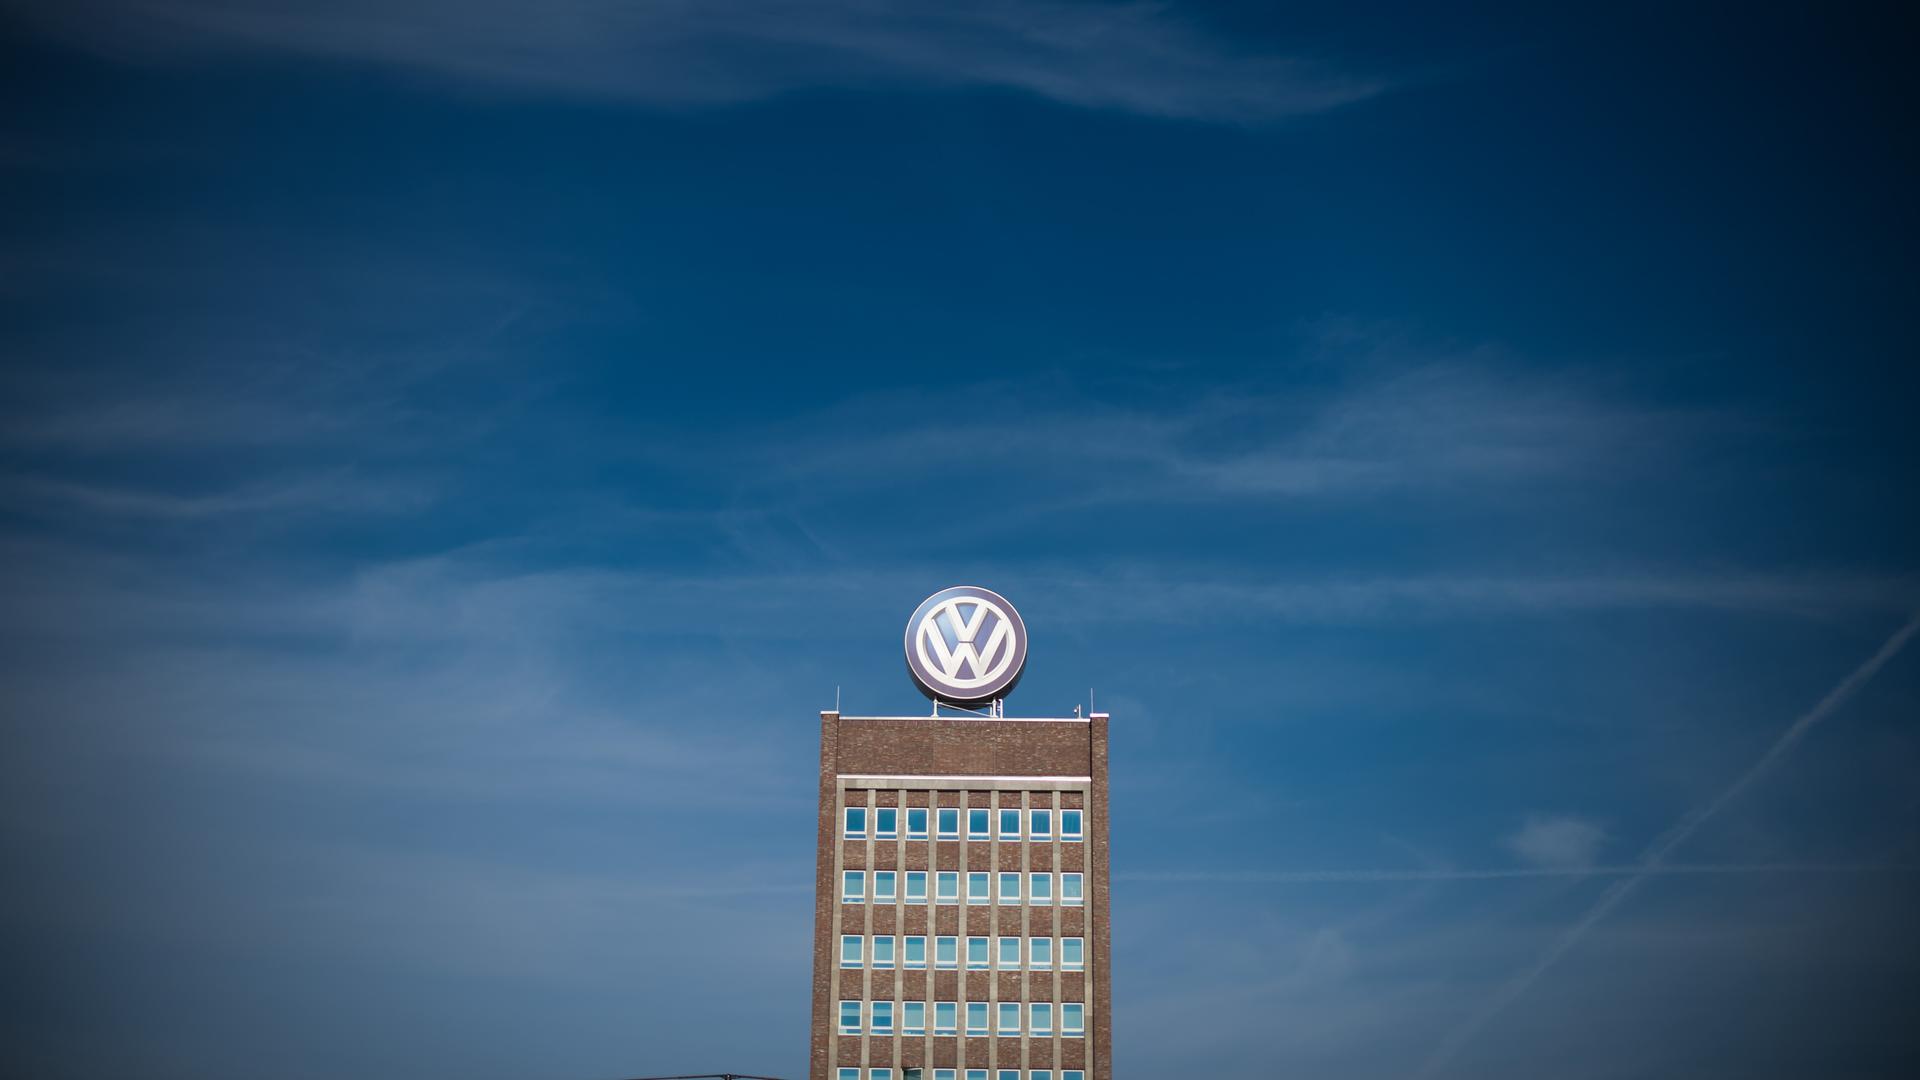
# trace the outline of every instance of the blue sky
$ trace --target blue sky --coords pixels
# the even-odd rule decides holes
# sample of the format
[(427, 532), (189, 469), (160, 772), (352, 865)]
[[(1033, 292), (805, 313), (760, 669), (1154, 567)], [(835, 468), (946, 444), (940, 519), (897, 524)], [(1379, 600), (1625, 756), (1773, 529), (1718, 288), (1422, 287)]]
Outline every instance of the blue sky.
[(1920, 951), (1920, 659), (1900, 635), (1920, 606), (1911, 65), (1881, 15), (1682, 8), (1401, 10), (1391, 5), (451, 2), (439, 0), (95, 0), (0, 6), (0, 567), (1, 1038), (15, 1076), (598, 1078), (725, 1069), (798, 1077), (805, 1066), (817, 709), (921, 710), (897, 651), (906, 615), (935, 588), (977, 581), (1020, 605), (1034, 642), (1011, 712), (1061, 716), (1092, 697), (1114, 715), (1116, 1056), (1123, 1076), (1558, 1077), (1908, 1076), (1920, 1060), (1907, 1006)]

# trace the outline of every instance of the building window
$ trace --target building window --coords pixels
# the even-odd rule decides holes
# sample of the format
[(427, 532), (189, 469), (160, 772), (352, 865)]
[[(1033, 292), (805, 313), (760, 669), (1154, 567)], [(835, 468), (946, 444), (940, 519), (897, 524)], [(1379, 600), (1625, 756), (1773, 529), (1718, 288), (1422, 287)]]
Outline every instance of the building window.
[(1020, 1031), (1020, 1002), (1000, 1002), (998, 1008), (997, 1034), (1004, 1036), (1011, 1035), (1018, 1035)]
[(862, 903), (865, 897), (865, 876), (863, 871), (851, 870), (843, 872), (842, 902), (847, 903)]
[(1083, 817), (1083, 811), (1078, 809), (1062, 809), (1061, 814), (1061, 840), (1066, 841), (1081, 841), (1083, 837), (1082, 823)]
[(842, 1000), (840, 1004), (839, 1017), (839, 1030), (841, 1034), (859, 1034), (861, 1030), (861, 1002)]
[(996, 1072), (996, 1080), (1020, 1080), (1020, 1074), (1018, 1070), (1008, 1069), (1001, 1069)]
[(1052, 1080), (1052, 1070), (1033, 1070), (1029, 1072), (1029, 1080)]
[(860, 1080), (860, 1070), (857, 1068), (847, 1068), (843, 1067), (838, 1069), (836, 1075), (838, 1080)]
[(904, 941), (903, 968), (910, 970), (924, 969), (926, 965), (926, 938), (922, 936), (907, 936)]
[(1061, 1032), (1063, 1036), (1072, 1037), (1084, 1037), (1084, 1005), (1080, 1003), (1063, 1003), (1061, 1007)]
[(1020, 879), (1021, 875), (1017, 872), (1004, 872), (999, 874), (999, 902), (1003, 904), (1017, 904), (1020, 899)]
[(953, 1069), (935, 1069), (933, 1072), (934, 1080), (956, 1080), (956, 1071)]
[(905, 877), (905, 902), (911, 904), (923, 904), (927, 902), (927, 871), (907, 871)]
[(985, 872), (968, 872), (968, 904), (986, 904), (990, 902), (989, 883), (989, 874)]
[(843, 837), (851, 839), (865, 839), (867, 834), (867, 811), (865, 807), (847, 807), (844, 811)]
[(858, 968), (862, 966), (863, 960), (863, 940), (860, 936), (850, 935), (844, 935), (841, 939), (841, 968)]
[(958, 887), (959, 876), (957, 871), (939, 871), (936, 876), (936, 901), (941, 904), (954, 904), (958, 902)]
[(1083, 874), (1078, 872), (1061, 873), (1061, 890), (1060, 903), (1064, 906), (1080, 906), (1084, 903)]
[(999, 840), (1020, 840), (1020, 811), (1016, 808), (999, 810)]
[(890, 936), (877, 936), (872, 939), (871, 954), (873, 968), (879, 970), (891, 970), (895, 965), (896, 938)]
[(1052, 832), (1052, 809), (1035, 809), (1030, 811), (1029, 818), (1029, 838), (1035, 840), (1046, 840), (1051, 838)]
[(956, 1035), (957, 1013), (957, 1004), (953, 1002), (936, 1002), (934, 1013), (934, 1035)]
[(968, 808), (968, 833), (969, 839), (990, 839), (990, 822), (989, 811), (984, 808)]
[(988, 1034), (988, 1005), (984, 1002), (967, 1002), (966, 1007), (966, 1032), (968, 1036), (983, 1035)]
[(897, 872), (888, 870), (873, 871), (873, 900), (877, 903), (892, 903), (896, 900), (897, 880)]
[(925, 1002), (909, 1001), (902, 1004), (902, 1035), (907, 1036), (925, 1036)]
[(892, 807), (880, 807), (875, 809), (875, 840), (897, 839), (898, 810)]
[(967, 968), (971, 970), (984, 970), (989, 968), (989, 939), (985, 937), (968, 937), (967, 942)]
[(907, 808), (907, 825), (908, 839), (926, 839), (928, 835), (928, 809), (923, 807)]
[(894, 1071), (890, 1068), (874, 1068), (869, 1070), (869, 1076), (870, 1080), (893, 1080)]
[(1033, 1003), (1030, 1007), (1030, 1024), (1029, 1033), (1033, 1036), (1050, 1036), (1052, 1032), (1053, 1017), (1051, 1003)]
[(1052, 955), (1053, 939), (1049, 937), (1036, 937), (1029, 940), (1028, 946), (1029, 958), (1029, 968), (1033, 970), (1052, 970)]
[(1049, 873), (1034, 873), (1029, 875), (1029, 903), (1038, 906), (1046, 906), (1052, 903), (1051, 888), (1053, 876)]
[(959, 826), (959, 808), (937, 808), (937, 839), (957, 839)]
[(957, 969), (957, 938), (952, 936), (942, 936), (935, 939), (935, 966), (940, 969)]
[(871, 1004), (871, 1033), (876, 1035), (891, 1034), (893, 1029), (893, 1003), (888, 1001), (876, 1001)]
[(1072, 937), (1061, 939), (1061, 969), (1067, 971), (1079, 971), (1084, 969), (1084, 938)]
[(966, 1080), (988, 1080), (988, 1070), (984, 1069), (968, 1069), (966, 1075)]
[(1003, 970), (1018, 970), (1020, 966), (1020, 938), (1012, 936), (1003, 936), (998, 939), (998, 969)]
[(1085, 1080), (1085, 1075), (1083, 1070), (1063, 1070), (1061, 1074), (1060, 1080)]

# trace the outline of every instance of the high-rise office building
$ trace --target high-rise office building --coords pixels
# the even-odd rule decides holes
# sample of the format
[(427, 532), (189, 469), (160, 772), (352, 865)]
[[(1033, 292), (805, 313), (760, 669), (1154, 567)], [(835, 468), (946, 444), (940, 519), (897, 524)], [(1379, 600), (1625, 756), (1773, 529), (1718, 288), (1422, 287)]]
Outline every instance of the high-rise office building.
[[(1034, 719), (1005, 717), (996, 696), (983, 715), (940, 715), (939, 703), (950, 693), (1005, 693), (1024, 662), (1024, 625), (998, 595), (974, 589), (992, 610), (982, 617), (972, 594), (928, 617), (926, 604), (909, 625), (909, 667), (914, 667), (916, 627), (929, 627), (932, 675), (914, 674), (936, 702), (933, 716), (858, 717), (822, 712), (810, 1080), (1111, 1080), (1107, 715)], [(996, 616), (1016, 629), (1013, 638), (992, 632)], [(1000, 662), (1017, 647), (1017, 662)]]

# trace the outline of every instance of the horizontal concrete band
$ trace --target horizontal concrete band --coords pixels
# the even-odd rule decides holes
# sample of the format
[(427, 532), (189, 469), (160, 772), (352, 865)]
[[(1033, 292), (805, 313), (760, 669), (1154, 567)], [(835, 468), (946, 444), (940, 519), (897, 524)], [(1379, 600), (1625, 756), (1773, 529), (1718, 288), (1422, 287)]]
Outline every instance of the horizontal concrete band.
[(882, 789), (987, 790), (1019, 789), (1042, 790), (1079, 790), (1091, 784), (1091, 776), (1077, 776), (941, 775), (935, 776), (850, 774), (840, 774), (836, 777), (839, 787), (849, 789), (878, 788)]
[[(1009, 723), (1064, 723), (1085, 724), (1090, 723), (1091, 717), (1014, 717), (959, 715), (937, 715), (921, 714), (912, 716), (842, 716), (838, 718), (844, 721), (925, 721), (930, 720), (968, 722)], [(829, 712), (822, 715), (834, 715)]]

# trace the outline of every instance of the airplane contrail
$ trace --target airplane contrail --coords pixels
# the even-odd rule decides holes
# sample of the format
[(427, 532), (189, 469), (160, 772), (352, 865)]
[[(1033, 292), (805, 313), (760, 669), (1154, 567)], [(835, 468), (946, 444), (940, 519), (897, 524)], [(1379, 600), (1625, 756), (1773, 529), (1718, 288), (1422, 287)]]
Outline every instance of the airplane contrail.
[(1650, 867), (1638, 863), (1579, 867), (1531, 867), (1476, 869), (1380, 869), (1217, 872), (1207, 871), (1143, 871), (1114, 874), (1116, 880), (1150, 882), (1321, 884), (1464, 881), (1548, 878), (1618, 877), (1633, 875), (1860, 874), (1920, 872), (1920, 864), (1906, 863), (1785, 863), (1672, 864)]
[(1610, 883), (1585, 914), (1555, 941), (1536, 963), (1505, 985), (1465, 1023), (1442, 1040), (1415, 1075), (1430, 1078), (1446, 1067), (1483, 1027), (1523, 995), (1597, 924), (1632, 893), (1641, 881), (1662, 871), (1667, 857), (1706, 822), (1770, 770), (1810, 729), (1827, 717), (1892, 659), (1920, 628), (1920, 615), (1915, 616), (1888, 639), (1882, 647), (1790, 726), (1748, 771), (1702, 808), (1684, 816), (1644, 850), (1635, 871)]

